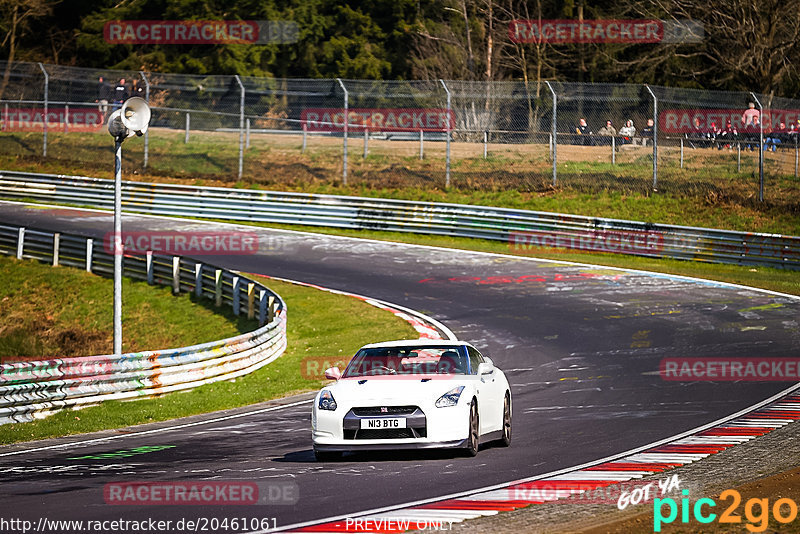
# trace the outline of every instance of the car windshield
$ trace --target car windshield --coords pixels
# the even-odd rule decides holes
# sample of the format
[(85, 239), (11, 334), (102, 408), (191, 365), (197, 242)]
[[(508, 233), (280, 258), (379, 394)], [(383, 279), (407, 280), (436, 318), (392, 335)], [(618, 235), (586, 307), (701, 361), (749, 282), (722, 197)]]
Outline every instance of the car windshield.
[(445, 346), (441, 347), (429, 346), (406, 346), (398, 347), (369, 348), (360, 350), (350, 362), (345, 370), (343, 377), (352, 377), (390, 375), (446, 374), (458, 374), (462, 375), (470, 373), (469, 362), (466, 351), (463, 346)]

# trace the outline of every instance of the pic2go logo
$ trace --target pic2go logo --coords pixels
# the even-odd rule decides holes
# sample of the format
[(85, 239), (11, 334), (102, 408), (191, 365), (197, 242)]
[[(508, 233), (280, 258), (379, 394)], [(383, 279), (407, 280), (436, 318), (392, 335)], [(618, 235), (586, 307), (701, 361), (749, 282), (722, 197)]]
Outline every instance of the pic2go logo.
[[(653, 526), (654, 532), (661, 532), (662, 524), (671, 524), (676, 520), (680, 509), (681, 523), (690, 523), (690, 510), (696, 522), (706, 524), (711, 523), (717, 519), (717, 514), (711, 512), (710, 508), (716, 507), (717, 503), (709, 498), (700, 498), (692, 506), (688, 497), (690, 490), (682, 490), (683, 496), (680, 506), (671, 498), (660, 499), (656, 498), (653, 502), (654, 509)], [(797, 504), (790, 498), (781, 498), (775, 501), (770, 510), (768, 498), (751, 498), (744, 504), (744, 512), (747, 530), (751, 532), (764, 532), (768, 526), (771, 512), (776, 521), (783, 524), (790, 523), (796, 519), (798, 513)], [(742, 524), (742, 517), (735, 513), (742, 500), (739, 491), (732, 489), (727, 489), (720, 494), (720, 500), (724, 501), (731, 499), (731, 503), (719, 517), (718, 523), (737, 524)], [(665, 517), (665, 506), (669, 510)]]

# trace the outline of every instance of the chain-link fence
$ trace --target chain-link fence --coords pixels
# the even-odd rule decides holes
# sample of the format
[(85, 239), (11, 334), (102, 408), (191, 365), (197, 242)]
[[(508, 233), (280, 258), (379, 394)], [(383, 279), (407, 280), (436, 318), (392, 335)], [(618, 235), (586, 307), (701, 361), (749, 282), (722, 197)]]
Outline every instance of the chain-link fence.
[(539, 192), (560, 189), (650, 194), (655, 191), (678, 196), (701, 196), (717, 200), (763, 200), (798, 205), (798, 129), (800, 125), (800, 101), (750, 93), (706, 91), (628, 84), (587, 84), (546, 82), (386, 81), (323, 79), (280, 79), (211, 75), (207, 76), (101, 70), (28, 63), (0, 64), (1, 156), (63, 161), (66, 166), (105, 169), (114, 146), (103, 125), (109, 114), (134, 94), (148, 100), (154, 113), (144, 143), (127, 143), (125, 158), (126, 171), (195, 178), (207, 182), (236, 180), (276, 186), (297, 186), (307, 183), (341, 184), (372, 188), (445, 188)]

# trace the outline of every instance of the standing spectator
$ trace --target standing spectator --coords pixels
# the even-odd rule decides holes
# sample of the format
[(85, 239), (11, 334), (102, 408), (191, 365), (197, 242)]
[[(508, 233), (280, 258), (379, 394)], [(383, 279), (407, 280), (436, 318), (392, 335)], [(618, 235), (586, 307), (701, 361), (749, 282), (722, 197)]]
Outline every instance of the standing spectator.
[(643, 139), (643, 146), (646, 146), (648, 139), (652, 141), (654, 134), (654, 120), (651, 118), (647, 120), (647, 124), (644, 129), (640, 132)]
[[(615, 129), (611, 120), (607, 120), (605, 126), (598, 131), (598, 134), (602, 136), (613, 137), (617, 135), (617, 130)], [(602, 144), (611, 144), (610, 140)]]
[(747, 111), (746, 109), (742, 116), (742, 122), (743, 128), (753, 125), (754, 121), (757, 124), (758, 119), (759, 121), (760, 111), (755, 108), (755, 103), (749, 102)]
[(631, 144), (633, 138), (636, 134), (636, 129), (631, 119), (628, 119), (622, 129), (621, 127), (618, 133), (622, 137), (621, 144)]
[(144, 88), (139, 84), (137, 80), (133, 80), (132, 83), (131, 97), (136, 96), (145, 99), (145, 92)]
[(108, 112), (108, 104), (111, 97), (111, 86), (104, 79), (101, 75), (98, 79), (97, 92), (97, 97), (95, 101), (98, 105), (98, 111), (102, 114), (104, 123)]
[(127, 86), (124, 78), (121, 78), (118, 83), (114, 89), (114, 95), (113, 100), (114, 104), (112, 108), (113, 110), (117, 110), (121, 107), (125, 100), (127, 100), (129, 95)]
[(585, 118), (581, 118), (578, 125), (575, 128), (575, 133), (579, 136), (575, 144), (583, 145), (584, 146), (588, 146), (592, 144), (590, 136), (594, 134), (589, 129)]
[(745, 149), (752, 151), (756, 150), (760, 142), (760, 126), (759, 119), (756, 115), (750, 123), (745, 126), (744, 135), (746, 142)]

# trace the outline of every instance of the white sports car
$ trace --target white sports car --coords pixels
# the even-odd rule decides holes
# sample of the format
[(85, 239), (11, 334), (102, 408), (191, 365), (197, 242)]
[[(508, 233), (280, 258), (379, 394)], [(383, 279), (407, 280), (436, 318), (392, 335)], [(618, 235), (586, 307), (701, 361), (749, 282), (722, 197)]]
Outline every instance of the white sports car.
[(312, 410), (312, 426), (313, 448), (317, 460), (333, 460), (346, 451), (417, 448), (461, 448), (470, 456), (477, 455), (479, 444), (497, 439), (502, 446), (510, 445), (512, 406), (510, 387), (504, 373), (469, 343), (458, 341), (426, 340), (404, 340), (366, 345), (361, 348), (349, 363), (342, 374), (338, 368), (327, 369), (325, 377), (337, 381), (323, 388), (316, 396)]

